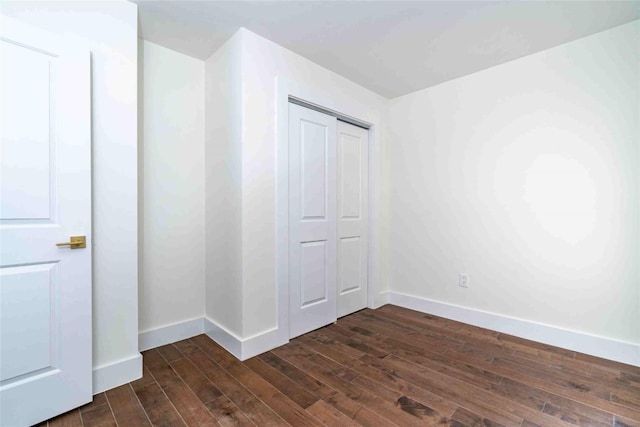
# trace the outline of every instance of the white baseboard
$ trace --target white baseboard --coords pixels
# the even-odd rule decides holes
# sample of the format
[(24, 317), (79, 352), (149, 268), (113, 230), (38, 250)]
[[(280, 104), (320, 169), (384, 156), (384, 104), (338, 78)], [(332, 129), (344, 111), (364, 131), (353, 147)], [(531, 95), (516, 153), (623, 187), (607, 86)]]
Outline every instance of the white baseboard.
[(385, 292), (380, 292), (373, 300), (372, 305), (368, 308), (376, 309), (385, 305), (389, 303), (389, 291), (383, 291)]
[(395, 305), (433, 315), (539, 342), (587, 354), (636, 366), (640, 366), (640, 345), (539, 323), (469, 308), (396, 292), (387, 292), (389, 303)]
[(193, 337), (204, 333), (204, 318), (197, 318), (168, 325), (158, 328), (141, 332), (139, 334), (139, 351), (143, 351)]
[(137, 353), (135, 355), (112, 363), (100, 366), (93, 369), (93, 393), (94, 395), (130, 382), (142, 377), (142, 358), (141, 354)]
[(287, 338), (283, 343), (279, 333), (279, 329), (276, 327), (247, 338), (242, 341), (242, 356), (241, 360), (245, 360), (290, 342)]
[(236, 358), (241, 360), (242, 340), (236, 335), (230, 331), (214, 322), (213, 320), (205, 317), (204, 320), (204, 330), (205, 334), (236, 357)]
[(242, 361), (268, 351), (281, 345), (286, 344), (279, 336), (279, 329), (276, 327), (247, 338), (242, 339), (232, 332), (219, 325), (209, 318), (204, 318), (204, 325), (205, 333), (213, 340), (232, 354), (238, 359)]

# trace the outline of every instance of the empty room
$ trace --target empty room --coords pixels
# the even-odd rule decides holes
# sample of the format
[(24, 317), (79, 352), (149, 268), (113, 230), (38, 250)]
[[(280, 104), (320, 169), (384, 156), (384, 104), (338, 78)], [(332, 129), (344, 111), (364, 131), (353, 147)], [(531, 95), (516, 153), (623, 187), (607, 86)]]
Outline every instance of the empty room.
[(640, 1), (289, 1), (54, 0), (0, 1), (0, 426), (517, 426), (640, 426)]

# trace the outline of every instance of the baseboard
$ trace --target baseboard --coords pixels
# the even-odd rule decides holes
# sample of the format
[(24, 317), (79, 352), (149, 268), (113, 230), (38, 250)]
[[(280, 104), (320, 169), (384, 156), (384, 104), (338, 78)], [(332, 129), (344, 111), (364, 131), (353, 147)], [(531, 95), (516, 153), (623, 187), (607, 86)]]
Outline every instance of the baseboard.
[(130, 382), (142, 377), (142, 358), (141, 354), (137, 353), (135, 355), (112, 363), (100, 366), (93, 369), (93, 393), (94, 395)]
[(209, 318), (205, 317), (204, 320), (204, 333), (217, 343), (224, 348), (238, 359), (241, 360), (242, 351), (242, 339), (240, 338), (232, 332), (221, 326)]
[(279, 329), (276, 327), (247, 338), (242, 341), (242, 356), (241, 360), (245, 360), (285, 344), (289, 341), (288, 339), (283, 342), (279, 334)]
[(547, 344), (611, 360), (636, 366), (640, 366), (640, 345), (616, 340), (521, 319), (450, 304), (410, 295), (389, 291), (387, 293), (389, 303), (395, 305), (488, 329)]
[(204, 322), (205, 333), (212, 339), (232, 354), (238, 359), (242, 361), (268, 351), (284, 344), (289, 340), (283, 342), (277, 327), (260, 333), (250, 337), (242, 339), (232, 332), (221, 326), (211, 319), (205, 317)]
[(204, 322), (204, 318), (197, 318), (168, 325), (158, 328), (141, 332), (139, 334), (139, 351), (147, 350), (189, 338), (204, 333), (205, 329)]
[(385, 292), (380, 292), (374, 299), (373, 304), (368, 308), (376, 309), (385, 305), (389, 303), (389, 296), (390, 292), (388, 291), (383, 291)]

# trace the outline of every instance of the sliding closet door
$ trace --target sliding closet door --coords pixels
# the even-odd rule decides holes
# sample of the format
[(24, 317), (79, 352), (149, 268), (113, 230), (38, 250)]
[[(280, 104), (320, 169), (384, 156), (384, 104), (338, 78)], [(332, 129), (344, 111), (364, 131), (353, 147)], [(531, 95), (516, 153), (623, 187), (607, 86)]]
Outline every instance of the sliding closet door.
[(289, 272), (290, 294), (290, 337), (295, 337), (328, 324), (336, 320), (337, 266), (337, 242), (336, 119), (337, 118), (290, 103), (289, 108)]
[(368, 130), (344, 122), (338, 121), (337, 152), (338, 233), (338, 303), (337, 312), (339, 317), (361, 310), (367, 306), (368, 237)]

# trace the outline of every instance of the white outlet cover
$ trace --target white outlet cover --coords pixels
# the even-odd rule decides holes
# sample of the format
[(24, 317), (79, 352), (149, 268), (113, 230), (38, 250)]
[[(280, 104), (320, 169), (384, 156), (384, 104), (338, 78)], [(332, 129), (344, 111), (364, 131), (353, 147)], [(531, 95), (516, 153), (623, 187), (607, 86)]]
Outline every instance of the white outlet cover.
[(469, 274), (465, 273), (459, 273), (459, 286), (464, 287), (468, 287), (470, 281)]

